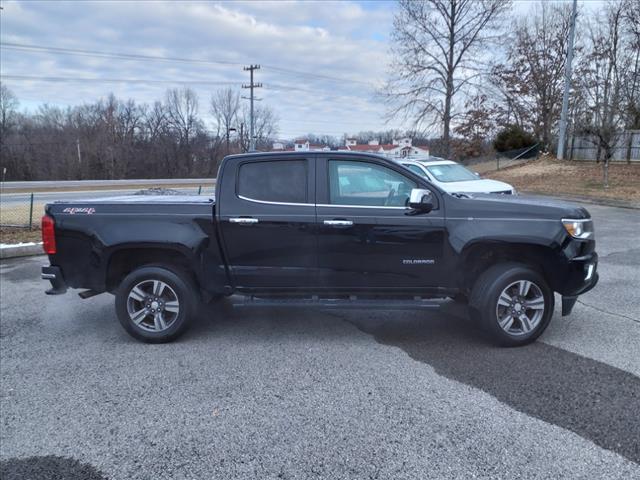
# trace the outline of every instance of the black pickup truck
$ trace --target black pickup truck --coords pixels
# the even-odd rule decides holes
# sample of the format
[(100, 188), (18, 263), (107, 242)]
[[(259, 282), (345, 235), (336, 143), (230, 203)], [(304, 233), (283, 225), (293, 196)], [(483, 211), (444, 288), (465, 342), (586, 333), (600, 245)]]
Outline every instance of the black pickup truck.
[(42, 276), (53, 284), (47, 294), (63, 294), (68, 287), (87, 289), (79, 293), (84, 299), (102, 292), (114, 293), (118, 319), (126, 330), (139, 341), (167, 342), (183, 334), (200, 303), (230, 295), (235, 306), (315, 306), (326, 308), (432, 309), (448, 297), (468, 303), (471, 317), (481, 324), (498, 344), (513, 346), (535, 341), (548, 325), (554, 310), (554, 291), (562, 295), (562, 315), (569, 314), (578, 296), (595, 286), (598, 278), (593, 223), (585, 208), (544, 199), (494, 194), (447, 194), (406, 168), (380, 156), (340, 152), (234, 154), (222, 160), (217, 179), (216, 196), (129, 196), (79, 202), (58, 202), (47, 205), (42, 227), (44, 247), (51, 264), (42, 268)]

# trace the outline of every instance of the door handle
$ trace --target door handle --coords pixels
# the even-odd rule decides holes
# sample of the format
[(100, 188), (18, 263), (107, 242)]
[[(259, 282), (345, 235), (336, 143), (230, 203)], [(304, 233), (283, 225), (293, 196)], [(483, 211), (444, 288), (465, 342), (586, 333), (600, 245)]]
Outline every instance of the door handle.
[(335, 226), (351, 226), (353, 225), (353, 221), (347, 220), (324, 220), (324, 225)]
[(241, 224), (255, 224), (259, 222), (259, 220), (255, 218), (245, 217), (233, 217), (228, 219), (230, 223)]

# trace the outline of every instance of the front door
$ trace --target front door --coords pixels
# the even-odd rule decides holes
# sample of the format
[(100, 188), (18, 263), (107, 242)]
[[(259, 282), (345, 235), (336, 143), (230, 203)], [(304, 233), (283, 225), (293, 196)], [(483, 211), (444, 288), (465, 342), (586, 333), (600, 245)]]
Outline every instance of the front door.
[(312, 156), (296, 158), (288, 157), (251, 158), (237, 159), (230, 172), (226, 172), (218, 202), (220, 225), (232, 279), (236, 287), (262, 290), (295, 289), (315, 286), (317, 263), (316, 257), (314, 165)]
[(416, 293), (438, 285), (443, 252), (444, 230), (444, 214), (438, 206), (429, 214), (411, 215), (406, 205), (411, 189), (418, 186), (417, 181), (404, 173), (402, 167), (391, 168), (383, 162), (368, 158), (358, 159), (330, 158), (317, 160), (317, 184), (318, 260), (319, 284), (329, 290), (394, 291), (401, 293)]

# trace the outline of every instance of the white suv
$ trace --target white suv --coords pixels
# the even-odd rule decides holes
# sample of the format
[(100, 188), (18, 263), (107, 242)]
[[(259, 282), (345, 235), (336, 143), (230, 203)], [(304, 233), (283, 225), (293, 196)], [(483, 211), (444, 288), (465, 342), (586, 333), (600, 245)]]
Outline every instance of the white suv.
[(487, 193), (516, 194), (515, 188), (509, 184), (494, 180), (480, 178), (478, 174), (453, 161), (441, 159), (437, 160), (422, 161), (414, 160), (400, 160), (399, 163), (414, 172), (422, 176), (448, 193)]

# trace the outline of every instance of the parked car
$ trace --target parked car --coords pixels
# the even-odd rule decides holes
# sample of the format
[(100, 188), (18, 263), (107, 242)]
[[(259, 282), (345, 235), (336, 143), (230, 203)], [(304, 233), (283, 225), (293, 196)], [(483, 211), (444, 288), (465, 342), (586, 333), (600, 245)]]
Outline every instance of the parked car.
[(114, 294), (118, 320), (130, 335), (145, 342), (167, 342), (184, 333), (200, 303), (231, 295), (234, 306), (295, 306), (335, 308), (433, 309), (447, 296), (467, 299), (472, 318), (483, 326), (500, 345), (523, 345), (536, 339), (549, 324), (554, 310), (554, 291), (562, 295), (562, 315), (569, 314), (578, 296), (594, 287), (598, 279), (593, 224), (587, 209), (570, 204), (516, 196), (445, 194), (438, 185), (384, 157), (350, 152), (295, 152), (233, 155), (224, 159), (218, 172), (216, 198), (197, 196), (134, 196), (48, 204), (42, 222), (43, 245), (51, 264), (42, 268), (42, 276), (53, 284), (47, 294), (63, 294), (69, 288), (84, 288), (82, 299), (105, 292)]
[(515, 188), (509, 184), (504, 182), (488, 179), (481, 179), (478, 174), (453, 161), (441, 159), (433, 160), (434, 157), (428, 161), (405, 160), (399, 161), (403, 166), (422, 176), (448, 193), (485, 193), (516, 194)]

